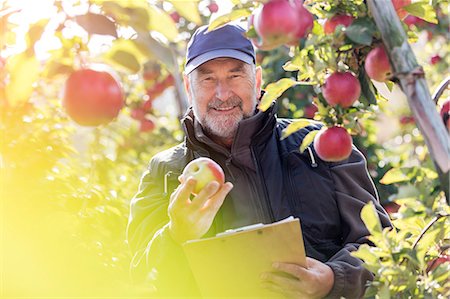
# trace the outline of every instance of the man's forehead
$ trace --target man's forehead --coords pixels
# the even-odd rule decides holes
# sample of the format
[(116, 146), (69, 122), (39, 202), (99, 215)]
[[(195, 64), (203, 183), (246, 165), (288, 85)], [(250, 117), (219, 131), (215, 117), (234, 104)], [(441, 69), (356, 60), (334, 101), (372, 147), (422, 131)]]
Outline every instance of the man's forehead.
[(206, 62), (197, 67), (194, 71), (198, 71), (200, 73), (207, 73), (212, 72), (212, 69), (216, 67), (226, 68), (222, 70), (235, 71), (240, 71), (245, 69), (248, 64), (240, 60), (232, 58), (224, 57), (219, 57), (221, 58), (216, 58)]

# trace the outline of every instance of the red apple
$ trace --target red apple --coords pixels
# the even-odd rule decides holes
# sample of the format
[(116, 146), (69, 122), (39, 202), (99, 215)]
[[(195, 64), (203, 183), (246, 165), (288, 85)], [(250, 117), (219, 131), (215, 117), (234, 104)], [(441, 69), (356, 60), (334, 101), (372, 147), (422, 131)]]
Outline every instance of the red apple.
[(63, 101), (63, 105), (68, 115), (76, 122), (81, 125), (88, 126), (97, 126), (101, 124), (105, 124), (115, 119), (124, 105), (124, 96), (120, 85), (108, 72), (89, 69), (81, 69), (72, 73), (67, 80), (65, 85)]
[(327, 78), (323, 87), (322, 88), (322, 93), (325, 99), (329, 105), (334, 106), (339, 105), (344, 108), (350, 107), (360, 96), (361, 90), (360, 84), (358, 80), (352, 73), (348, 72), (335, 72)]
[(408, 13), (403, 7), (408, 5), (411, 4), (411, 0), (392, 0), (392, 3), (397, 14), (401, 21), (402, 20), (408, 15)]
[(352, 16), (346, 15), (336, 15), (331, 18), (332, 19), (327, 19), (324, 24), (324, 30), (325, 34), (333, 34), (335, 30), (338, 25), (342, 25), (345, 27), (347, 27), (351, 25), (354, 19)]
[(217, 3), (216, 2), (212, 2), (207, 6), (208, 10), (212, 13), (216, 13), (217, 12), (219, 8)]
[(154, 130), (156, 126), (155, 127), (155, 123), (152, 120), (148, 119), (142, 119), (140, 123), (140, 131), (142, 132), (146, 132)]
[(352, 151), (352, 138), (345, 128), (338, 126), (333, 126), (333, 127), (322, 129), (315, 136), (313, 145), (315, 150), (317, 154), (322, 160), (330, 162), (335, 162), (343, 160), (349, 157)]
[(404, 23), (408, 25), (409, 29), (410, 28), (413, 26), (419, 27), (425, 24), (425, 21), (417, 16), (409, 15), (403, 20)]
[(313, 119), (315, 115), (315, 114), (318, 110), (317, 106), (313, 104), (308, 104), (303, 108), (304, 112), (304, 116), (307, 118), (309, 118)]
[(196, 180), (196, 185), (193, 194), (197, 194), (209, 183), (213, 181), (217, 181), (221, 185), (223, 185), (225, 181), (224, 173), (221, 167), (214, 161), (209, 158), (201, 157), (194, 160), (187, 164), (183, 171), (182, 176), (182, 180), (186, 180), (191, 177)]
[(413, 116), (409, 116), (403, 115), (405, 116), (401, 116), (399, 122), (400, 120), (400, 124), (405, 125), (410, 124), (414, 124), (415, 122), (415, 120)]
[(154, 81), (160, 77), (161, 73), (161, 65), (157, 63), (154, 61), (148, 61), (148, 62), (144, 64), (143, 75), (144, 80), (149, 81)]
[(440, 111), (440, 114), (445, 126), (446, 126), (448, 131), (450, 131), (450, 99), (444, 102)]
[(435, 55), (430, 58), (430, 62), (433, 66), (434, 65), (440, 62), (443, 59), (439, 56), (441, 55)]
[(444, 263), (450, 263), (450, 255), (441, 254), (439, 257), (432, 260), (427, 263), (427, 272), (429, 272), (434, 270), (440, 265)]
[(146, 119), (145, 118), (145, 116), (146, 112), (141, 108), (135, 108), (131, 111), (130, 115), (133, 119), (140, 120)]
[(389, 202), (382, 204), (387, 213), (390, 214), (397, 213), (400, 207), (401, 206), (394, 202)]
[(270, 45), (275, 47), (298, 40), (298, 33), (300, 29), (299, 17), (297, 9), (290, 1), (284, 0), (271, 0), (264, 4), (263, 7), (257, 10), (254, 15), (254, 26), (258, 35), (262, 40), (261, 44)]
[(180, 16), (178, 12), (174, 11), (175, 12), (171, 12), (170, 15), (170, 16), (175, 23), (178, 23), (179, 22), (181, 17)]
[(392, 72), (391, 66), (387, 55), (383, 46), (380, 45), (369, 52), (366, 58), (365, 63), (365, 70), (368, 76), (372, 79), (381, 82), (385, 82), (391, 74)]
[(288, 44), (292, 44), (296, 45), (299, 39), (305, 38), (311, 31), (313, 27), (313, 25), (314, 19), (312, 14), (304, 7), (303, 2), (304, 1), (298, 0), (294, 0), (294, 8), (296, 9), (297, 13), (297, 18), (298, 26), (297, 30), (295, 34), (295, 40), (292, 41)]

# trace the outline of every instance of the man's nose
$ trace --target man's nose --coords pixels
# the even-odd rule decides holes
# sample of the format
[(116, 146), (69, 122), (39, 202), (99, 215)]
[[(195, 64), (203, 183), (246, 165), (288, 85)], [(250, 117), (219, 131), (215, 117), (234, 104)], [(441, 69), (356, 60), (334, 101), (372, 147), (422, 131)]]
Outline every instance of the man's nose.
[(218, 81), (217, 85), (216, 86), (216, 97), (221, 100), (224, 101), (225, 101), (230, 97), (231, 93), (231, 89), (228, 83), (223, 81)]

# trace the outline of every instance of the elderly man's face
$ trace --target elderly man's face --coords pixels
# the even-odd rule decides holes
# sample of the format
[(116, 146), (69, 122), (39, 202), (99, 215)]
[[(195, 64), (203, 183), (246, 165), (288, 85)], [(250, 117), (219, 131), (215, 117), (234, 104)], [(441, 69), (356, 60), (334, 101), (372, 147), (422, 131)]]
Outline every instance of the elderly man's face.
[(239, 60), (228, 58), (217, 58), (203, 64), (189, 74), (185, 81), (185, 86), (187, 90), (190, 103), (193, 106), (194, 114), (206, 132), (222, 139), (232, 139), (237, 129), (239, 121), (254, 114), (256, 104), (260, 94), (261, 80), (261, 69), (247, 64)]

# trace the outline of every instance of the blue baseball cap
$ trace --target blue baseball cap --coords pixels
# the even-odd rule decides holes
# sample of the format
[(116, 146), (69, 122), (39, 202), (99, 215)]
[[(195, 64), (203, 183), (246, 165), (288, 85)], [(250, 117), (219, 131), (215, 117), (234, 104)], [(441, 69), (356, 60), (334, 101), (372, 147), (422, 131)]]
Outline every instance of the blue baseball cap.
[(232, 24), (228, 24), (213, 31), (208, 32), (208, 25), (200, 26), (195, 32), (188, 43), (186, 56), (185, 73), (188, 74), (202, 64), (210, 60), (221, 57), (235, 58), (249, 64), (255, 63), (255, 51), (251, 42), (245, 35), (245, 30), (240, 26)]

